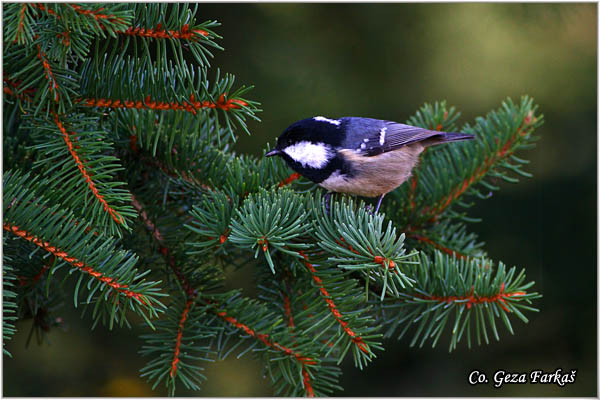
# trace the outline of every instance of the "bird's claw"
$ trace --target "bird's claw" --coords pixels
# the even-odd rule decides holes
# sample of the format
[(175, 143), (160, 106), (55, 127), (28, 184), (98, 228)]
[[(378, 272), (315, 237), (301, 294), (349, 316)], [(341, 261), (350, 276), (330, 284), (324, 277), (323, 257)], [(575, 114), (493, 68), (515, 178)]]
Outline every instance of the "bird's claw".
[(325, 210), (327, 215), (330, 215), (330, 198), (332, 193), (331, 192), (327, 192), (324, 197), (325, 205)]

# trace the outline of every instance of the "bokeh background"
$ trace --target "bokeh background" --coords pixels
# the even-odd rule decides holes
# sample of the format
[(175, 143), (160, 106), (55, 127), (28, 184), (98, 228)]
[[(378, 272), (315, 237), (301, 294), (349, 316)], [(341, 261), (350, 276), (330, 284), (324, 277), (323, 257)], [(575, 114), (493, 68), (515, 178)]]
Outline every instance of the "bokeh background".
[[(516, 185), (504, 184), (500, 192), (471, 209), (471, 215), (484, 219), (471, 227), (487, 244), (486, 249), (494, 259), (525, 268), (529, 279), (536, 281), (535, 289), (545, 296), (535, 304), (541, 309), (526, 325), (516, 321), (514, 337), (501, 327), (501, 341), (468, 350), (465, 344), (449, 355), (446, 341), (434, 348), (409, 348), (408, 339), (388, 341), (376, 360), (363, 371), (356, 370), (349, 359), (341, 380), (345, 396), (597, 396), (597, 198), (597, 4), (492, 4), (200, 4), (198, 16), (202, 19), (216, 19), (224, 24), (218, 29), (225, 52), (217, 51), (212, 64), (236, 75), (238, 82), (256, 85), (249, 97), (262, 102), (261, 122), (250, 122), (251, 137), (241, 135), (235, 151), (257, 155), (292, 121), (316, 115), (373, 117), (403, 122), (424, 103), (444, 99), (462, 112), (462, 124), (497, 107), (507, 97), (533, 96), (545, 118), (537, 148), (518, 155), (531, 160), (528, 170), (535, 176)], [(19, 334), (7, 345), (14, 359), (3, 357), (4, 396), (154, 396), (167, 394), (162, 388), (154, 392), (137, 374), (146, 361), (137, 354), (139, 330), (89, 330), (89, 318), (80, 319), (67, 300), (64, 329), (54, 329), (48, 336), (49, 344), (24, 346), (31, 322), (18, 323)], [(208, 365), (208, 381), (200, 393), (177, 391), (180, 396), (269, 396), (273, 394), (257, 362), (248, 357)], [(555, 385), (506, 385), (499, 390), (490, 385), (469, 386), (466, 376), (475, 368), (492, 376), (497, 369), (524, 373), (533, 370), (577, 369), (576, 383), (562, 388)], [(233, 285), (246, 278), (233, 276)]]

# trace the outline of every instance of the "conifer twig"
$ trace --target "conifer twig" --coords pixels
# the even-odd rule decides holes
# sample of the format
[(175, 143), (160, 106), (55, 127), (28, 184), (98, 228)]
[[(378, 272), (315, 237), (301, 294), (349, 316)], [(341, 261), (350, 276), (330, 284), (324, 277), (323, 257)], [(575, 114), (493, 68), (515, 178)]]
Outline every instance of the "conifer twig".
[(173, 379), (177, 372), (177, 365), (180, 361), (179, 357), (182, 338), (183, 336), (183, 332), (186, 320), (191, 307), (194, 302), (194, 298), (188, 298), (180, 320), (179, 322), (173, 359), (171, 363), (171, 369), (169, 374)]
[(105, 28), (100, 22), (105, 20), (112, 23), (118, 23), (123, 24), (124, 22), (122, 19), (113, 15), (102, 13), (104, 7), (93, 10), (86, 9), (76, 4), (67, 3), (68, 6), (72, 8), (78, 13), (86, 16), (90, 16), (98, 22), (104, 30)]
[(475, 296), (472, 287), (469, 296), (447, 296), (425, 295), (418, 293), (411, 294), (415, 297), (426, 300), (432, 300), (441, 303), (445, 303), (449, 304), (454, 303), (461, 306), (465, 306), (469, 310), (474, 304), (497, 303), (507, 312), (511, 312), (505, 305), (505, 298), (524, 296), (528, 293), (524, 291), (519, 291), (507, 293), (504, 293), (505, 283), (503, 282), (498, 293), (492, 296)]
[(3, 229), (12, 233), (46, 250), (55, 256), (60, 258), (108, 286), (118, 292), (123, 294), (128, 297), (133, 298), (142, 304), (146, 305), (150, 305), (144, 295), (128, 289), (128, 285), (119, 284), (115, 278), (109, 277), (95, 270), (91, 267), (73, 257), (71, 257), (65, 252), (60, 249), (53, 246), (48, 242), (45, 242), (14, 225), (5, 222), (3, 225)]
[(455, 256), (460, 259), (464, 259), (468, 257), (468, 256), (457, 251), (444, 246), (425, 236), (417, 234), (413, 234), (409, 232), (407, 237), (413, 238), (419, 241), (426, 243), (439, 250), (443, 252), (452, 256)]
[(181, 270), (177, 265), (174, 256), (171, 254), (169, 249), (165, 246), (164, 239), (158, 228), (150, 219), (141, 204), (132, 193), (132, 204), (139, 214), (148, 230), (152, 232), (152, 237), (157, 241), (159, 251), (162, 255), (182, 286), (188, 298), (189, 299), (193, 299), (197, 296), (197, 292), (189, 283), (187, 279)]
[(443, 198), (432, 206), (425, 206), (420, 213), (428, 218), (428, 222), (432, 222), (436, 221), (442, 212), (463, 194), (475, 183), (479, 181), (499, 162), (503, 159), (512, 155), (514, 151), (513, 147), (519, 138), (526, 135), (533, 120), (532, 112), (525, 117), (521, 125), (516, 130), (509, 140), (505, 143), (503, 147), (491, 155), (487, 156), (479, 167), (473, 171), (470, 176), (459, 183)]
[[(74, 145), (70, 135), (59, 119), (57, 114), (54, 114), (54, 121), (61, 132), (64, 140), (68, 148), (69, 152), (74, 160), (79, 170), (87, 183), (89, 188), (97, 199), (102, 205), (105, 211), (109, 213), (113, 220), (118, 224), (124, 224), (123, 217), (112, 208), (104, 198), (103, 194), (100, 194), (96, 185), (87, 171), (83, 163), (75, 149), (77, 146)], [(73, 132), (71, 135), (75, 135)]]
[(225, 101), (225, 94), (221, 94), (216, 102), (204, 101), (200, 101), (196, 100), (193, 94), (184, 102), (164, 102), (152, 100), (149, 95), (143, 100), (134, 100), (108, 99), (100, 98), (96, 99), (92, 98), (82, 99), (81, 104), (88, 107), (100, 107), (120, 109), (121, 108), (129, 109), (133, 108), (138, 109), (166, 110), (185, 111), (194, 114), (201, 109), (220, 109), (226, 111), (233, 109), (240, 109), (241, 107), (248, 106), (248, 103), (240, 99), (229, 99)]
[(347, 322), (343, 320), (340, 312), (336, 306), (333, 300), (324, 286), (322, 281), (313, 265), (309, 261), (308, 256), (302, 251), (297, 251), (303, 258), (304, 263), (311, 273), (312, 277), (325, 301), (328, 307), (335, 319), (341, 326), (344, 331), (358, 347), (363, 353), (369, 354), (369, 346), (363, 341), (362, 337), (358, 335), (349, 327)]

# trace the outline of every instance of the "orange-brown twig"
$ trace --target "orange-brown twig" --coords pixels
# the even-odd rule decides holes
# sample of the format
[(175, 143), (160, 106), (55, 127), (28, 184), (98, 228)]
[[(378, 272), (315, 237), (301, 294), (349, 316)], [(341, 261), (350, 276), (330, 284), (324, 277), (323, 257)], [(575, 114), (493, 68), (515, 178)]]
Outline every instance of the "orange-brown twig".
[(157, 241), (159, 251), (163, 256), (181, 284), (188, 297), (189, 298), (194, 299), (197, 294), (196, 290), (191, 286), (181, 270), (177, 265), (173, 256), (165, 245), (164, 238), (158, 228), (150, 219), (141, 204), (132, 193), (132, 205), (138, 212), (148, 230), (152, 232), (152, 237)]
[(316, 361), (297, 352), (276, 342), (272, 341), (270, 337), (266, 334), (262, 334), (255, 331), (246, 325), (240, 322), (231, 316), (227, 316), (225, 311), (215, 312), (222, 319), (251, 336), (261, 341), (268, 347), (280, 351), (289, 356), (292, 356), (301, 363), (303, 380), (308, 397), (314, 397), (314, 393), (310, 381), (310, 377), (306, 369), (306, 365), (312, 365), (316, 364)]
[(303, 364), (302, 369), (303, 381), (307, 395), (307, 397), (315, 397), (313, 389), (311, 383), (309, 374), (307, 370)]
[(173, 360), (172, 359), (170, 374), (171, 378), (174, 378), (177, 372), (177, 364), (180, 362), (179, 357), (181, 344), (183, 333), (184, 326), (187, 319), (188, 313), (194, 301), (194, 298), (189, 298), (186, 303), (185, 307), (178, 325), (178, 330), (177, 334)]
[(292, 331), (295, 327), (294, 320), (292, 315), (291, 310), (290, 300), (288, 295), (284, 293), (282, 293), (284, 302), (284, 310), (288, 321), (287, 324), (290, 330)]
[[(184, 24), (180, 30), (166, 30), (162, 28), (162, 24), (158, 24), (155, 28), (147, 28), (130, 26), (125, 30), (116, 31), (117, 34), (132, 36), (148, 37), (156, 39), (184, 39), (193, 41), (203, 37), (208, 37), (210, 32), (200, 29), (190, 29), (188, 24)], [(96, 10), (87, 10), (77, 5), (69, 5), (77, 12), (83, 15), (90, 15), (98, 22), (101, 29), (108, 29), (100, 21), (105, 20), (113, 22), (123, 22), (123, 20), (117, 17), (101, 13), (103, 8)], [(33, 2), (33, 6), (54, 16), (59, 20), (60, 17), (55, 11), (47, 8), (42, 4)]]
[(176, 263), (174, 256), (170, 254), (169, 249), (165, 246), (164, 239), (158, 228), (150, 219), (139, 201), (132, 194), (132, 204), (137, 211), (148, 230), (152, 232), (152, 236), (159, 245), (159, 250), (182, 286), (186, 294), (187, 301), (179, 321), (175, 346), (173, 352), (173, 358), (171, 364), (170, 377), (175, 378), (177, 371), (177, 364), (181, 361), (179, 357), (184, 328), (188, 317), (188, 314), (197, 296), (197, 291), (192, 287), (183, 273)]
[(27, 7), (27, 3), (23, 3), (20, 14), (18, 27), (17, 28), (17, 32), (15, 36), (15, 38), (13, 42), (18, 42), (19, 36), (23, 34), (24, 26), (24, 22), (25, 12)]
[(107, 202), (99, 192), (94, 182), (91, 178), (79, 156), (75, 150), (72, 139), (60, 120), (59, 119), (57, 114), (54, 114), (55, 122), (62, 134), (65, 142), (71, 155), (76, 162), (77, 166), (95, 197), (103, 206), (104, 210), (108, 212), (114, 221), (119, 224), (124, 224), (124, 221), (121, 215), (116, 212), (113, 208), (109, 206)]
[(232, 317), (227, 315), (225, 311), (215, 312), (221, 318), (247, 334), (259, 340), (269, 347), (282, 352), (287, 355), (292, 356), (303, 364), (312, 365), (317, 363), (310, 358), (303, 356), (302, 354), (271, 340), (267, 334), (263, 334), (256, 332), (251, 328)]
[(323, 297), (336, 321), (341, 325), (344, 331), (359, 348), (363, 352), (369, 354), (368, 346), (360, 336), (359, 336), (349, 327), (347, 322), (342, 319), (342, 316), (327, 290), (324, 286), (322, 281), (313, 265), (309, 261), (307, 256), (302, 250), (297, 252), (303, 257), (305, 266), (308, 268), (311, 273), (313, 280), (317, 285), (321, 294)]
[(3, 229), (33, 243), (49, 252), (55, 256), (60, 258), (74, 266), (110, 287), (116, 291), (125, 295), (130, 298), (134, 298), (143, 304), (148, 305), (147, 300), (144, 295), (127, 289), (129, 286), (120, 284), (113, 278), (106, 276), (100, 272), (96, 271), (91, 267), (73, 257), (71, 257), (64, 251), (51, 245), (49, 242), (45, 242), (14, 225), (5, 222), (3, 225)]
[(526, 295), (526, 292), (518, 291), (520, 292), (504, 293), (505, 284), (502, 283), (498, 294), (489, 297), (483, 296), (475, 296), (473, 287), (471, 289), (471, 293), (467, 296), (439, 296), (431, 295), (429, 296), (416, 293), (412, 296), (427, 300), (432, 300), (449, 304), (455, 302), (460, 305), (465, 305), (469, 310), (473, 304), (494, 303), (498, 303), (505, 311), (510, 312), (510, 310), (506, 307), (505, 299), (511, 297)]
[(43, 11), (49, 13), (47, 14), (52, 15), (58, 19), (60, 19), (60, 16), (56, 14), (56, 12), (55, 11), (44, 6), (43, 4), (39, 3), (31, 3), (32, 6), (37, 8)]
[(440, 214), (455, 200), (459, 198), (470, 187), (486, 175), (497, 162), (513, 153), (512, 147), (518, 138), (527, 134), (526, 127), (531, 123), (532, 117), (528, 116), (524, 120), (521, 126), (517, 131), (500, 149), (490, 156), (486, 157), (481, 165), (467, 178), (451, 190), (447, 196), (439, 201), (432, 207), (425, 207), (420, 213), (429, 217), (429, 221), (435, 221)]
[(225, 94), (221, 94), (216, 102), (202, 101), (197, 101), (194, 95), (190, 95), (190, 99), (183, 103), (177, 102), (158, 102), (151, 99), (149, 95), (143, 100), (128, 100), (122, 101), (119, 99), (114, 100), (101, 98), (97, 99), (91, 98), (82, 100), (82, 105), (90, 107), (125, 108), (184, 111), (196, 114), (199, 109), (213, 109), (217, 108), (226, 111), (233, 109), (238, 109), (249, 104), (245, 101), (237, 99), (230, 99), (226, 101), (224, 99)]
[[(83, 15), (88, 15), (90, 16), (100, 23), (100, 21), (104, 20), (108, 21), (112, 23), (123, 23), (124, 21), (120, 18), (113, 15), (107, 14), (103, 14), (104, 8), (102, 7), (95, 10), (91, 10), (85, 9), (80, 6), (76, 4), (71, 4), (67, 4), (77, 12)], [(101, 24), (100, 24), (103, 29), (106, 28)]]
[(209, 36), (209, 32), (200, 29), (194, 30), (190, 30), (188, 24), (184, 24), (180, 31), (172, 30), (164, 30), (159, 23), (155, 29), (138, 27), (130, 27), (126, 30), (117, 32), (117, 33), (132, 36), (150, 37), (157, 39), (168, 39), (173, 38), (178, 39), (195, 40), (201, 37), (205, 37)]
[(57, 83), (54, 77), (50, 64), (47, 59), (46, 54), (42, 51), (40, 46), (36, 44), (38, 51), (38, 58), (42, 63), (45, 72), (45, 76), (49, 83), (49, 88), (50, 92), (54, 93), (54, 101), (57, 102), (59, 101), (59, 97), (57, 89), (59, 88)]
[(443, 252), (452, 256), (455, 256), (460, 259), (467, 259), (468, 256), (459, 252), (446, 247), (436, 242), (431, 239), (421, 235), (416, 234), (412, 234), (408, 236), (420, 241), (426, 243)]
[[(388, 269), (393, 270), (396, 266), (395, 262), (391, 259), (380, 256), (374, 256), (372, 250), (368, 249), (373, 257), (373, 262), (379, 264), (383, 267), (387, 264)], [(343, 247), (345, 247), (354, 253), (360, 255), (360, 253), (344, 240), (341, 236), (340, 241), (336, 240), (336, 243)]]

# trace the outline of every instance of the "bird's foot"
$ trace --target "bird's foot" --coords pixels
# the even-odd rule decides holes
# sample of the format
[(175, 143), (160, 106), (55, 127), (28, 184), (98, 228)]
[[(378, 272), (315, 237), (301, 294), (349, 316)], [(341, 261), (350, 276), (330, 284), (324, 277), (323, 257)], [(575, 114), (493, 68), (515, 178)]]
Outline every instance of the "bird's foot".
[(383, 198), (385, 195), (385, 193), (381, 195), (379, 199), (375, 210), (371, 215), (373, 215), (377, 213), (381, 205)]
[(325, 206), (325, 210), (327, 215), (330, 215), (330, 198), (332, 194), (332, 192), (327, 192), (324, 197)]

